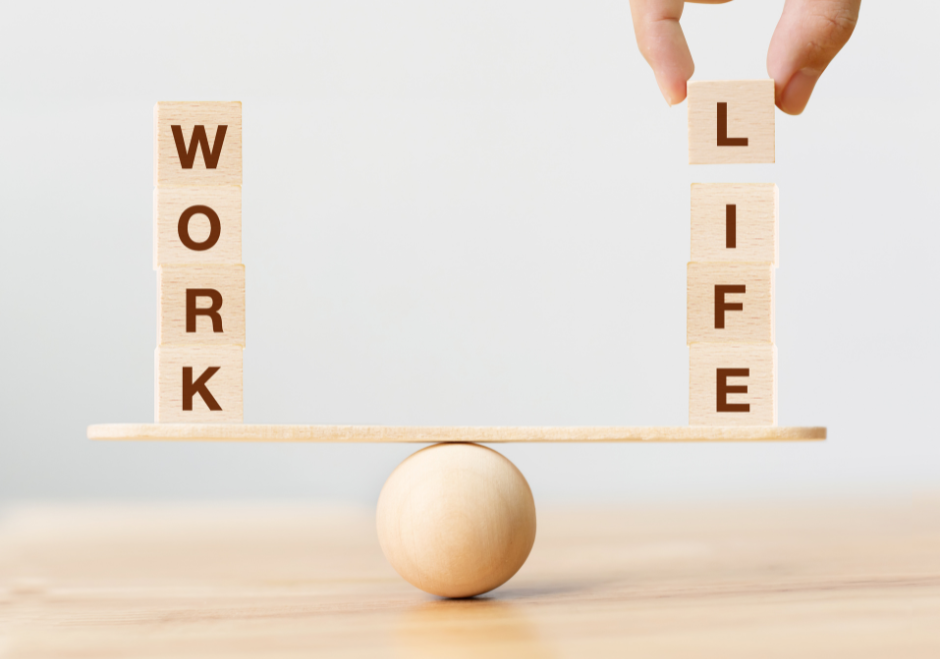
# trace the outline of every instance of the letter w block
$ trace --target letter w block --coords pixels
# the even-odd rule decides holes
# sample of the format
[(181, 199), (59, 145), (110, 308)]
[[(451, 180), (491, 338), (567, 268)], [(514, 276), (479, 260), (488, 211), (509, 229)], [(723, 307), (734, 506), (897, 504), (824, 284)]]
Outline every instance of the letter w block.
[(239, 423), (243, 421), (243, 349), (239, 346), (159, 346), (155, 352), (155, 370), (156, 374), (155, 419), (157, 423)]
[(242, 182), (242, 110), (240, 102), (158, 102), (154, 109), (154, 185), (159, 186), (240, 186)]

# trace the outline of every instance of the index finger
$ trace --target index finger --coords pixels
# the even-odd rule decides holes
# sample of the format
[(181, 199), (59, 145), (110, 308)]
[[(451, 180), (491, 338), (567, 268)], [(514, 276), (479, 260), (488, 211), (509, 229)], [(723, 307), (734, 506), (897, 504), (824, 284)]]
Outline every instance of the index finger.
[[(641, 53), (652, 68), (660, 89), (670, 106), (682, 102), (686, 96), (686, 84), (694, 72), (694, 65), (690, 51), (679, 22), (685, 4), (684, 0), (631, 0), (631, 12), (638, 46)], [(731, 0), (689, 0), (705, 4), (721, 4)]]

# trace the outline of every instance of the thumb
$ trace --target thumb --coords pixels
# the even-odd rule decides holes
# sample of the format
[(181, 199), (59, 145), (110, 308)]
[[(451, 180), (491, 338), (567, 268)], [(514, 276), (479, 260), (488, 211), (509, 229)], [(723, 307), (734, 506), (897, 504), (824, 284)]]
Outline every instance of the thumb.
[(819, 77), (836, 55), (849, 40), (857, 21), (861, 0), (786, 0), (782, 16), (776, 28), (769, 48), (767, 64), (768, 72), (775, 82), (776, 102), (779, 108), (789, 114), (800, 114), (807, 104)]

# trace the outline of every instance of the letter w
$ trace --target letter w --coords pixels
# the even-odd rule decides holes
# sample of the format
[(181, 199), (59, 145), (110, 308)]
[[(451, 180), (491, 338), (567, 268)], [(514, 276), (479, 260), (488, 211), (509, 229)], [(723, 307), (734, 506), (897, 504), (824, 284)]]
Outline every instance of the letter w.
[(221, 125), (217, 126), (215, 138), (211, 151), (209, 146), (206, 131), (204, 125), (195, 125), (188, 150), (185, 143), (181, 125), (172, 125), (171, 127), (181, 164), (183, 169), (192, 169), (197, 151), (197, 147), (201, 149), (207, 169), (216, 169), (219, 160), (227, 129), (227, 125)]

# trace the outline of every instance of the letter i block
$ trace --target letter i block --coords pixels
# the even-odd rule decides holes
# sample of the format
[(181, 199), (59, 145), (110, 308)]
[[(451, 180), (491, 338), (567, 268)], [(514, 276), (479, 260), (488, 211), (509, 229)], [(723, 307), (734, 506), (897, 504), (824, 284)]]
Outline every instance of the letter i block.
[(158, 268), (158, 341), (159, 345), (172, 344), (221, 344), (245, 346), (245, 270), (243, 265), (169, 265)]
[(694, 183), (691, 187), (691, 262), (714, 261), (757, 262), (778, 264), (778, 187), (774, 184), (730, 183)]
[(241, 225), (241, 188), (236, 186), (221, 186), (217, 187), (158, 187), (154, 189), (154, 267), (171, 264), (202, 264), (219, 263), (236, 264), (242, 262)]
[(243, 349), (239, 346), (159, 346), (155, 352), (156, 391), (155, 406), (155, 419), (157, 423), (239, 423), (243, 421)]
[(772, 343), (774, 339), (774, 286), (773, 265), (757, 263), (709, 263), (693, 262), (688, 264), (687, 277), (687, 343)]
[(240, 102), (158, 102), (154, 109), (154, 185), (159, 186), (239, 186), (242, 182), (242, 110)]
[(726, 426), (777, 425), (776, 388), (776, 347), (772, 345), (753, 345), (695, 344), (690, 347), (690, 400), (689, 405), (690, 425), (721, 425)]
[(719, 81), (688, 82), (688, 107), (689, 163), (697, 164), (775, 163), (775, 123), (774, 80)]

